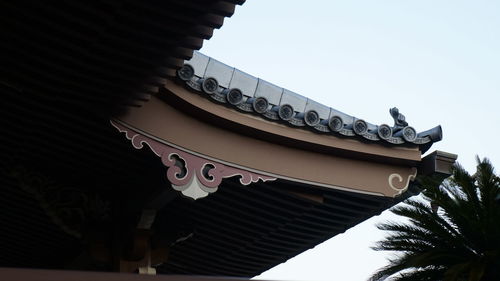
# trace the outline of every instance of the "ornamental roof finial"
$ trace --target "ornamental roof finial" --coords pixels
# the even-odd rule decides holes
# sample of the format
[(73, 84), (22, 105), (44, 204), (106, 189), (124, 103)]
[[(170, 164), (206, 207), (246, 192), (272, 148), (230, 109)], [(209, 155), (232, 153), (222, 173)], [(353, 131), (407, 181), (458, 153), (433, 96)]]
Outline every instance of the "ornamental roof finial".
[(399, 128), (408, 126), (408, 124), (405, 120), (405, 116), (403, 114), (399, 113), (399, 109), (396, 107), (394, 107), (389, 110), (389, 111), (394, 120), (394, 126), (395, 128)]

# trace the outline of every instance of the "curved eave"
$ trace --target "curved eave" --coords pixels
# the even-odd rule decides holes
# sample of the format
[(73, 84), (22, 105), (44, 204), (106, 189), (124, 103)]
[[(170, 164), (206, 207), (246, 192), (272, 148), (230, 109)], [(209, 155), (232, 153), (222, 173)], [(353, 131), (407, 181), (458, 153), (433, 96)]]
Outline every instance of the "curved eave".
[(216, 102), (233, 108), (241, 112), (258, 116), (264, 119), (285, 124), (291, 127), (306, 129), (321, 134), (329, 134), (345, 138), (353, 138), (364, 141), (381, 143), (392, 146), (401, 146), (416, 147), (425, 152), (435, 142), (442, 139), (442, 131), (440, 126), (419, 133), (412, 127), (407, 125), (401, 126), (390, 126), (386, 124), (374, 125), (360, 119), (319, 103), (313, 100), (272, 84), (262, 79), (254, 77), (235, 68), (226, 65), (214, 59), (195, 51), (192, 59), (185, 62), (185, 66), (176, 74), (191, 91), (202, 93), (209, 99)]
[[(397, 147), (389, 147), (378, 144), (367, 144), (354, 139), (342, 139), (329, 135), (317, 134), (304, 130), (291, 130), (286, 126), (273, 122), (263, 121), (251, 115), (247, 115), (226, 107), (221, 107), (198, 95), (194, 95), (180, 85), (169, 83), (159, 97), (153, 97), (141, 107), (128, 109), (127, 114), (116, 118), (112, 123), (131, 140), (135, 147), (143, 147), (138, 144), (135, 135), (138, 139), (145, 138), (146, 143), (168, 150), (172, 147), (200, 159), (195, 161), (212, 161), (231, 167), (275, 178), (358, 193), (395, 197), (405, 191), (410, 180), (415, 177), (417, 167), (421, 159), (421, 153), (417, 148)], [(155, 152), (160, 157), (164, 157), (162, 153)]]
[[(252, 114), (246, 114), (236, 109), (215, 104), (201, 95), (194, 95), (187, 89), (180, 84), (170, 83), (165, 86), (164, 91), (160, 91), (160, 99), (177, 109), (196, 118), (202, 122), (206, 122), (218, 127), (250, 137), (278, 144), (284, 146), (293, 147), (313, 152), (374, 162), (398, 164), (412, 166), (421, 160), (421, 153), (416, 146), (388, 146), (381, 143), (367, 143), (355, 138), (340, 138), (330, 134), (317, 134), (310, 130), (294, 130), (280, 122), (259, 118)], [(136, 122), (133, 111), (142, 111), (144, 115), (151, 115), (150, 119), (154, 119), (153, 113), (160, 119), (161, 114), (152, 112), (167, 111), (163, 109), (150, 108), (150, 113), (146, 113), (146, 108), (129, 111), (125, 118), (134, 124)], [(145, 122), (141, 122), (141, 126), (145, 126)], [(151, 105), (146, 104), (148, 109)]]

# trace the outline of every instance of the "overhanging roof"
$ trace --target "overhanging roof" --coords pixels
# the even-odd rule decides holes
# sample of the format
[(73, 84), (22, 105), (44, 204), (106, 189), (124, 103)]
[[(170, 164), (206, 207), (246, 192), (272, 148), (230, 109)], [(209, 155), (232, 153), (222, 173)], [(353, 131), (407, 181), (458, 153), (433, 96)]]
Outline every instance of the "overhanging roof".
[[(223, 180), (218, 191), (205, 200), (193, 201), (168, 188), (163, 165), (149, 149), (136, 150), (109, 123), (109, 118), (120, 115), (130, 107), (137, 109), (153, 95), (162, 96), (175, 79), (176, 71), (212, 33), (241, 1), (185, 1), (181, 0), (146, 2), (112, 0), (56, 3), (18, 1), (1, 4), (2, 20), (2, 51), (0, 89), (5, 110), (0, 111), (3, 133), (0, 139), (1, 164), (2, 205), (0, 239), (1, 243), (0, 262), (2, 266), (116, 270), (113, 258), (121, 258), (122, 251), (135, 233), (141, 212), (147, 208), (159, 208), (151, 237), (152, 246), (169, 248), (169, 258), (158, 266), (160, 273), (173, 273), (251, 276), (259, 273), (293, 256), (379, 212), (397, 200), (391, 197), (349, 192), (282, 179), (271, 182), (259, 182), (245, 188), (232, 178)], [(416, 161), (407, 159), (402, 162), (408, 167)]]

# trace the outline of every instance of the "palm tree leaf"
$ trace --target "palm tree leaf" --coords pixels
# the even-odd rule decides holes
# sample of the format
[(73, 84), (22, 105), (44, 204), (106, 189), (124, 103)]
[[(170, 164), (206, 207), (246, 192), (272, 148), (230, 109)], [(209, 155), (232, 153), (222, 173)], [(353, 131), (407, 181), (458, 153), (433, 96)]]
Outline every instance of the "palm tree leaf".
[(393, 213), (407, 219), (409, 223), (388, 222), (377, 225), (378, 228), (389, 233), (385, 239), (377, 242), (372, 249), (400, 253), (394, 258), (389, 260), (389, 264), (375, 272), (370, 280), (384, 280), (389, 277), (393, 280), (431, 280), (436, 281), (467, 280), (471, 281), (488, 280), (500, 280), (500, 211), (500, 178), (495, 175), (494, 169), (488, 159), (478, 160), (477, 172), (471, 176), (461, 165), (455, 165), (452, 170), (454, 176), (440, 186), (432, 184), (433, 179), (420, 179), (421, 184), (425, 187), (421, 197), (408, 199), (391, 209)]

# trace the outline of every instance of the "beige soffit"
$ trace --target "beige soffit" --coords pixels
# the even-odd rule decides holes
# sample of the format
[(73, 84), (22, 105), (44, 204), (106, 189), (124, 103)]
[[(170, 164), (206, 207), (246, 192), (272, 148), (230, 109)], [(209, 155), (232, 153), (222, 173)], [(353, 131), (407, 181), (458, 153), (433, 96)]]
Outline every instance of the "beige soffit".
[(196, 111), (208, 113), (226, 121), (234, 123), (244, 128), (251, 128), (252, 130), (259, 131), (268, 135), (274, 135), (289, 139), (296, 143), (303, 143), (306, 147), (307, 144), (331, 148), (335, 150), (349, 151), (358, 154), (364, 154), (369, 155), (372, 159), (378, 156), (385, 157), (385, 161), (398, 160), (409, 163), (412, 162), (419, 162), (421, 158), (421, 153), (417, 146), (410, 147), (396, 146), (387, 146), (376, 143), (368, 143), (353, 139), (341, 138), (330, 135), (314, 133), (308, 130), (291, 128), (286, 125), (272, 122), (250, 114), (242, 114), (234, 109), (219, 105), (206, 99), (200, 95), (194, 94), (180, 85), (173, 83), (169, 83), (166, 87), (166, 93), (161, 93), (165, 96), (172, 96), (188, 104)]
[[(405, 191), (409, 183), (416, 175), (416, 164), (420, 159), (420, 151), (409, 148), (391, 148), (373, 144), (367, 144), (352, 140), (338, 139), (332, 136), (323, 136), (300, 130), (290, 130), (285, 126), (263, 121), (214, 104), (191, 93), (183, 97), (187, 102), (200, 110), (209, 110), (212, 114), (235, 121), (244, 126), (249, 126), (301, 142), (319, 143), (325, 146), (340, 147), (347, 151), (364, 153), (366, 159), (355, 159), (287, 146), (240, 134), (206, 122), (178, 110), (161, 99), (154, 97), (140, 108), (130, 108), (129, 112), (115, 121), (139, 134), (194, 155), (219, 162), (229, 166), (254, 172), (271, 177), (282, 178), (314, 185), (363, 193), (394, 197)], [(181, 95), (184, 89), (176, 85), (172, 85), (169, 90)], [(393, 159), (401, 159), (403, 164), (390, 164)], [(368, 160), (371, 156), (380, 158), (377, 162)], [(387, 164), (379, 160), (384, 157), (388, 159)]]

